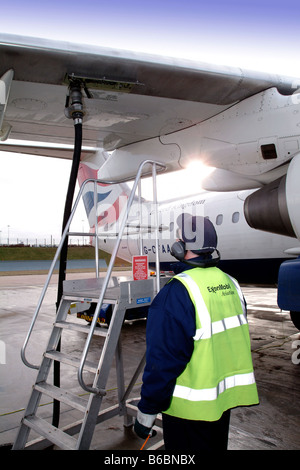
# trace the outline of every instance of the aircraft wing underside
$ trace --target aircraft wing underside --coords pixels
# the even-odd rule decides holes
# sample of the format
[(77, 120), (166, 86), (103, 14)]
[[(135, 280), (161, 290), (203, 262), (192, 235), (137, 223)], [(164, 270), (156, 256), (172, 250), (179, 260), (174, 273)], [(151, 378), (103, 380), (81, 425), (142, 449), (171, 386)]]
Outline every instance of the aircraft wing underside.
[[(0, 35), (0, 75), (2, 79), (0, 89), (0, 109), (1, 139), (0, 150), (68, 158), (72, 158), (72, 147), (74, 136), (73, 122), (64, 113), (70, 80), (76, 78), (81, 80), (84, 98), (83, 141), (84, 150), (82, 159), (87, 159), (99, 149), (103, 152), (115, 151), (106, 155), (102, 174), (103, 178), (130, 177), (134, 175), (140, 162), (150, 157), (166, 164), (168, 170), (176, 170), (186, 166), (190, 159), (198, 156), (209, 165), (250, 177), (271, 171), (290, 160), (292, 153), (287, 151), (279, 152), (275, 159), (263, 156), (258, 163), (256, 154), (252, 165), (249, 156), (253, 150), (248, 144), (254, 141), (257, 146), (271, 144), (280, 137), (274, 134), (275, 130), (261, 142), (251, 119), (259, 113), (259, 109), (268, 102), (269, 110), (285, 107), (295, 91), (295, 79), (275, 75), (258, 73), (222, 66), (214, 66), (188, 61), (53, 41), (18, 36)], [(297, 142), (293, 138), (289, 145), (295, 150)], [(262, 138), (266, 137), (264, 126), (262, 122)], [(241, 130), (246, 129), (249, 134), (241, 135)], [(278, 116), (278, 122), (282, 123), (282, 116)], [(289, 115), (284, 121), (289, 125)]]

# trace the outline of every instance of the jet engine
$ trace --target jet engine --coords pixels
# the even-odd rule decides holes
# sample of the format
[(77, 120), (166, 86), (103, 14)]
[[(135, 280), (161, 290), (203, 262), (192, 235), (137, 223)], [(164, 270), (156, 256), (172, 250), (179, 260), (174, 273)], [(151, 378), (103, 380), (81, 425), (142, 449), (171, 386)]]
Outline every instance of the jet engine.
[[(246, 219), (249, 225), (253, 228), (293, 237), (300, 239), (300, 154), (297, 154), (293, 159), (290, 164), (286, 175), (260, 189), (252, 194), (245, 200), (244, 209)], [(278, 276), (278, 305), (281, 309), (290, 311), (291, 319), (296, 328), (300, 329), (300, 294), (299, 290), (300, 280), (300, 256), (298, 258), (286, 261), (280, 265)]]
[(292, 159), (286, 175), (270, 183), (248, 196), (245, 201), (244, 208), (245, 217), (250, 227), (261, 230), (300, 239), (300, 214), (299, 210), (300, 204), (300, 153)]

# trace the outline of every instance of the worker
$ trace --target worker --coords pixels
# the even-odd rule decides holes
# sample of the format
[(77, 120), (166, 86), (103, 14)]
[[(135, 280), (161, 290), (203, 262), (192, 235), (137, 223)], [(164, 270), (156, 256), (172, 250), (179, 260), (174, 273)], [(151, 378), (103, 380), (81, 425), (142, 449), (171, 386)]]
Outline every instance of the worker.
[(176, 274), (160, 291), (149, 308), (146, 333), (146, 364), (144, 369), (140, 400), (134, 428), (138, 436), (144, 439), (153, 434), (152, 428), (158, 413), (162, 412), (163, 431), (165, 450), (177, 452), (207, 450), (227, 450), (231, 409), (240, 406), (248, 406), (258, 404), (258, 397), (253, 368), (251, 353), (249, 331), (246, 314), (246, 304), (239, 285), (235, 280), (216, 267), (220, 256), (217, 247), (217, 236), (214, 226), (208, 218), (186, 214), (182, 214), (177, 220), (179, 239), (172, 245), (171, 254), (181, 262), (176, 263)]

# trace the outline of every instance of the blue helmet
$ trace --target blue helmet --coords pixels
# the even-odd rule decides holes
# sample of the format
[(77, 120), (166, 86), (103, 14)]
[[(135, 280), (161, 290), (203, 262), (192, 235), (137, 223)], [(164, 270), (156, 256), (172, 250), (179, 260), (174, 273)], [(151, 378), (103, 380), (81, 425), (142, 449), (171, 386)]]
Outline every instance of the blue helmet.
[(217, 234), (214, 226), (210, 220), (202, 216), (193, 216), (187, 213), (182, 213), (177, 219), (178, 228), (179, 228), (178, 234), (180, 239), (185, 243), (186, 250), (190, 250), (196, 254), (211, 254), (217, 249)]

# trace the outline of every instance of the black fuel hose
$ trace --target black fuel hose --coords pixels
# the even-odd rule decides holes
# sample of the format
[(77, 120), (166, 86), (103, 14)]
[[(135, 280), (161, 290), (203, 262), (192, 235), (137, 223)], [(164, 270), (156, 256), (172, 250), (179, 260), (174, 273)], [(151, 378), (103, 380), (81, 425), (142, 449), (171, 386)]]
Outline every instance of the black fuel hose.
[[(71, 214), (79, 166), (81, 154), (82, 142), (82, 122), (78, 122), (74, 121), (75, 137), (72, 166), (71, 169), (65, 205), (62, 228), (62, 233), (63, 233)], [(61, 251), (59, 266), (58, 288), (57, 293), (56, 310), (58, 310), (63, 293), (63, 282), (66, 277), (66, 272), (68, 248), (68, 237), (67, 235)], [(58, 400), (54, 400), (53, 405), (53, 413), (52, 422), (53, 426), (58, 427), (59, 423), (60, 409), (60, 403)], [(53, 383), (56, 387), (60, 387), (60, 362), (54, 360)], [(61, 345), (61, 339), (57, 347), (57, 351), (60, 351)]]

